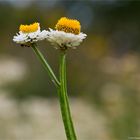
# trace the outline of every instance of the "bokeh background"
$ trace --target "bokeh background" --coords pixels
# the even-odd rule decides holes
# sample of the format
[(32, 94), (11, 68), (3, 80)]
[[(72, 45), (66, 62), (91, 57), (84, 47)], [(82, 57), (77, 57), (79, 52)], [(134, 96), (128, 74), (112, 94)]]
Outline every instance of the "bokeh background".
[[(59, 18), (64, 16), (80, 20), (82, 27), (82, 31), (88, 35), (86, 39), (76, 50), (69, 50), (67, 58), (67, 66), (68, 92), (70, 97), (71, 109), (77, 133), (79, 140), (117, 140), (140, 139), (140, 115), (139, 111), (140, 105), (140, 33), (140, 0), (51, 0), (0, 0), (0, 139), (5, 140), (66, 140), (65, 136), (59, 108), (57, 93), (55, 88), (42, 66), (34, 54), (31, 48), (23, 48), (16, 44), (12, 40), (13, 36), (17, 33), (20, 24), (29, 24), (33, 22), (40, 22), (42, 29), (54, 28)], [(46, 40), (39, 43), (39, 47), (50, 63), (58, 76), (59, 52), (52, 47)]]

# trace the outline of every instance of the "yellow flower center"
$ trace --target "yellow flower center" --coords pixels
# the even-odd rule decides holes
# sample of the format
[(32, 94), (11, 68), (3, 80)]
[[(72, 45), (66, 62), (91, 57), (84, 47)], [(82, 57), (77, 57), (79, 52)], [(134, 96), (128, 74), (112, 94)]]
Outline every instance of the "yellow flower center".
[(29, 25), (20, 25), (19, 30), (23, 32), (24, 33), (29, 33), (37, 31), (39, 27), (39, 23), (35, 23), (37, 22), (34, 23)]
[(61, 17), (63, 18), (59, 19), (57, 23), (55, 28), (57, 29), (55, 30), (62, 31), (63, 31), (67, 33), (79, 34), (81, 29), (81, 26), (79, 21), (71, 19), (65, 18), (67, 17)]

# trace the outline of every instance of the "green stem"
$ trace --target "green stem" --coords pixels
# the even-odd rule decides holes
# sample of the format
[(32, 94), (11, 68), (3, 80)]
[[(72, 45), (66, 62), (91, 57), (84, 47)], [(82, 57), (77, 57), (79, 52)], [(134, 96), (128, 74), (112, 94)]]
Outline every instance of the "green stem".
[(70, 110), (68, 98), (67, 92), (66, 77), (66, 54), (63, 50), (61, 53), (60, 62), (60, 84), (61, 82), (60, 88), (58, 88), (60, 102), (61, 112), (63, 120), (64, 125), (67, 138), (67, 140), (77, 140), (73, 124), (71, 115)]
[(52, 81), (55, 85), (56, 87), (60, 87), (60, 83), (56, 77), (53, 71), (48, 63), (45, 59), (44, 57), (37, 47), (33, 44), (32, 47), (37, 57), (39, 58), (43, 65), (45, 69), (48, 73)]
[(70, 110), (68, 98), (67, 92), (66, 77), (66, 53), (63, 51), (62, 51), (60, 59), (60, 82), (59, 82), (51, 68), (47, 61), (45, 59), (43, 55), (42, 54), (35, 45), (34, 43), (32, 46), (32, 47), (37, 57), (39, 58), (43, 65), (45, 69), (48, 73), (51, 79), (56, 86), (58, 90), (60, 103), (62, 117), (64, 125), (67, 138), (67, 140), (77, 140), (73, 124), (71, 115)]

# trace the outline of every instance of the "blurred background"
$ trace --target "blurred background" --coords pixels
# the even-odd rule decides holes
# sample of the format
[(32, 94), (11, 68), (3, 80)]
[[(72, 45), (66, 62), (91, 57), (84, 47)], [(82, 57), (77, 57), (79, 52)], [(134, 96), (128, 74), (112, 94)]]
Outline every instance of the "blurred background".
[[(117, 140), (140, 139), (140, 115), (139, 111), (140, 101), (140, 29), (140, 0), (51, 0), (0, 0), (0, 139), (5, 140), (66, 140), (65, 136), (59, 108), (57, 92), (44, 69), (35, 56), (31, 48), (21, 47), (12, 41), (13, 37), (17, 32), (20, 24), (29, 24), (35, 22), (39, 22), (42, 29), (54, 28), (59, 18), (65, 16), (71, 18), (77, 19), (81, 22), (82, 32), (86, 33), (87, 37), (81, 45), (75, 50), (69, 50), (67, 58), (67, 68), (68, 92), (70, 97), (71, 109), (77, 133), (79, 140)], [(52, 47), (46, 40), (39, 43), (39, 47), (48, 60), (58, 76), (59, 56), (59, 52)]]

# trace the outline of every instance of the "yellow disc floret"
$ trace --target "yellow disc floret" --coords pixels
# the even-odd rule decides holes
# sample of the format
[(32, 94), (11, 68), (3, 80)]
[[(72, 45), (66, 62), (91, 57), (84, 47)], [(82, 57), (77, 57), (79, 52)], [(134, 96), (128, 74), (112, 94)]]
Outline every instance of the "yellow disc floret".
[(19, 30), (23, 32), (24, 33), (29, 33), (37, 31), (39, 28), (39, 23), (35, 23), (37, 22), (34, 23), (29, 25), (20, 25)]
[(63, 31), (67, 33), (79, 34), (81, 29), (81, 26), (79, 21), (78, 20), (70, 19), (65, 17), (61, 17), (63, 18), (59, 19), (57, 23), (55, 28), (57, 29), (55, 30), (62, 31)]

